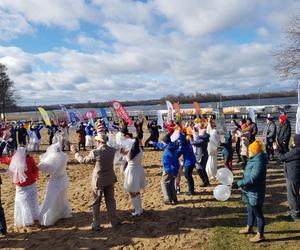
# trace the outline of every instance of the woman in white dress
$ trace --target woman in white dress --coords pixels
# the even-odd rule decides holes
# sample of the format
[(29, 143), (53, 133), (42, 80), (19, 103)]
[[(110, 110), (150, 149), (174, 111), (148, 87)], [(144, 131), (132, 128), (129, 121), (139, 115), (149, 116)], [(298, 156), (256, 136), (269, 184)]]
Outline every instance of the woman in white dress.
[(68, 182), (68, 178), (66, 169), (68, 157), (65, 153), (61, 151), (61, 147), (59, 143), (57, 143), (50, 146), (44, 154), (40, 156), (40, 162), (39, 166), (42, 172), (50, 173), (50, 178), (47, 185), (46, 192), (44, 200), (39, 217), (40, 224), (44, 226), (49, 226), (53, 225), (56, 221), (62, 218), (67, 218), (71, 217), (71, 210), (69, 202), (67, 196)]
[(9, 173), (12, 177), (12, 182), (16, 185), (16, 189), (14, 211), (14, 225), (17, 227), (23, 227), (30, 226), (34, 224), (35, 220), (38, 220), (39, 211), (38, 198), (38, 192), (36, 182), (38, 175), (39, 170), (36, 165), (35, 160), (30, 156), (26, 154), (26, 148), (22, 147), (19, 147), (14, 155), (5, 157), (0, 157), (0, 163), (9, 165)]
[(129, 192), (135, 211), (131, 214), (134, 216), (140, 216), (143, 212), (141, 197), (140, 191), (146, 188), (147, 182), (145, 176), (144, 169), (142, 165), (142, 150), (140, 149), (139, 142), (138, 138), (134, 139), (127, 139), (130, 140), (134, 140), (134, 144), (129, 152), (123, 151), (123, 153), (126, 153), (126, 158), (127, 164), (124, 171), (124, 191)]

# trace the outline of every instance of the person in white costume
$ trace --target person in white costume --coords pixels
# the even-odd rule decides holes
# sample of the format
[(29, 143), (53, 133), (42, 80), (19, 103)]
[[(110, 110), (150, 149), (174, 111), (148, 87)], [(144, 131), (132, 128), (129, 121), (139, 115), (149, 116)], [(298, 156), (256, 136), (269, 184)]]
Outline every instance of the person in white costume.
[(9, 173), (12, 177), (12, 182), (16, 185), (16, 189), (14, 211), (14, 225), (17, 227), (24, 227), (33, 225), (38, 218), (39, 213), (38, 196), (38, 192), (36, 184), (36, 179), (37, 181), (39, 171), (33, 158), (26, 154), (26, 148), (22, 147), (19, 147), (14, 155), (5, 157), (0, 157), (0, 163), (9, 165)]
[(209, 155), (206, 167), (206, 171), (209, 178), (210, 179), (211, 179), (215, 178), (217, 171), (217, 162), (218, 148), (220, 144), (220, 136), (218, 132), (215, 127), (216, 126), (212, 126), (210, 118), (208, 124), (207, 128), (207, 132), (210, 136), (210, 137), (207, 149), (208, 151), (208, 155)]
[(135, 140), (130, 151), (123, 150), (123, 152), (126, 156), (127, 165), (125, 166), (124, 175), (124, 181), (123, 185), (126, 192), (129, 192), (135, 211), (131, 214), (134, 216), (140, 216), (143, 212), (141, 196), (140, 191), (146, 188), (147, 182), (145, 176), (144, 169), (142, 165), (142, 150), (140, 149), (139, 142), (138, 138), (134, 139), (126, 139), (129, 140)]
[(41, 171), (50, 174), (50, 178), (47, 185), (46, 192), (44, 200), (39, 217), (39, 221), (41, 225), (45, 226), (49, 226), (53, 225), (57, 221), (62, 218), (67, 218), (71, 217), (71, 210), (67, 195), (68, 183), (68, 178), (66, 169), (68, 157), (65, 153), (61, 151), (61, 147), (59, 143), (50, 145), (46, 152), (40, 156), (40, 162), (39, 166)]

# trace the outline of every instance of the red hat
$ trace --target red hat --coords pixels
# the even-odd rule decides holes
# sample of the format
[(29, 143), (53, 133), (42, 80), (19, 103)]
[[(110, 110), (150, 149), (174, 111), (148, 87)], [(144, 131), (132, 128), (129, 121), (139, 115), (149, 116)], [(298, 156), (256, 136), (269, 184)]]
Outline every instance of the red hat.
[(288, 119), (289, 118), (285, 115), (280, 115), (279, 118), (279, 122), (281, 123), (285, 123)]

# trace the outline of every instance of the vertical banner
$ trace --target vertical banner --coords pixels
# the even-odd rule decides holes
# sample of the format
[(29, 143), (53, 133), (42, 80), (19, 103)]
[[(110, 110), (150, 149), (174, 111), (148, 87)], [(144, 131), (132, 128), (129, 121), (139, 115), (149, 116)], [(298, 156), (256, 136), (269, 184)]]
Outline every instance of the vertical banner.
[(298, 106), (296, 116), (296, 134), (300, 134), (300, 82), (299, 80), (298, 87)]
[(44, 121), (47, 126), (51, 126), (51, 124), (49, 116), (46, 110), (42, 107), (38, 107), (38, 109), (42, 116)]
[(81, 114), (77, 109), (75, 112), (77, 117), (79, 121), (79, 122), (83, 122), (83, 118)]
[(202, 114), (202, 110), (198, 102), (195, 101), (194, 103), (194, 107), (196, 112), (196, 115), (201, 115)]
[(71, 111), (69, 113), (70, 123), (74, 126), (76, 126), (79, 121), (79, 119), (76, 113), (77, 112)]
[(170, 103), (172, 102), (166, 101), (166, 103), (168, 111), (168, 121), (169, 123), (172, 119), (174, 122), (174, 112), (173, 105)]
[(64, 112), (65, 121), (68, 123), (70, 123), (70, 119), (68, 111), (66, 107), (62, 104), (58, 105), (61, 107), (61, 111)]
[(159, 110), (157, 112), (157, 123), (160, 127), (161, 125), (162, 130), (164, 127), (164, 123), (163, 119), (162, 112), (163, 111)]
[(249, 108), (248, 111), (248, 116), (251, 118), (252, 122), (255, 122), (255, 112), (253, 108)]
[(113, 120), (117, 123), (119, 122), (119, 119), (115, 111), (112, 107), (108, 108), (110, 109), (111, 115)]
[(129, 116), (127, 112), (120, 102), (116, 101), (114, 101), (113, 100), (112, 105), (115, 111), (119, 117), (120, 118), (124, 120), (128, 123), (128, 126), (132, 126), (133, 124), (133, 122)]
[(106, 128), (109, 129), (109, 122), (107, 114), (105, 108), (100, 108), (100, 112), (105, 124)]

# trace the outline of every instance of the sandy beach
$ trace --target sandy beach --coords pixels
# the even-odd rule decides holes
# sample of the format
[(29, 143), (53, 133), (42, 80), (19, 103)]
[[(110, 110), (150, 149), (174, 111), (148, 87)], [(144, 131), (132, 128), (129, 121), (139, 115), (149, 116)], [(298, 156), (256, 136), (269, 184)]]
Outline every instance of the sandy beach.
[[(69, 152), (68, 173), (70, 183), (69, 184), (68, 196), (71, 203), (73, 218), (59, 220), (54, 226), (46, 228), (36, 225), (28, 228), (16, 229), (13, 225), (13, 212), (15, 188), (6, 172), (7, 166), (0, 165), (0, 172), (3, 180), (2, 191), (3, 206), (5, 210), (9, 234), (4, 238), (0, 238), (0, 249), (7, 249), (252, 249), (253, 245), (248, 242), (249, 238), (237, 234), (238, 229), (246, 224), (246, 212), (245, 205), (240, 202), (240, 191), (234, 191), (230, 199), (226, 202), (217, 202), (212, 195), (213, 188), (217, 183), (213, 181), (211, 186), (206, 188), (200, 188), (200, 179), (194, 170), (194, 175), (196, 195), (191, 197), (184, 194), (178, 196), (179, 201), (178, 205), (163, 205), (160, 184), (162, 170), (161, 163), (162, 152), (145, 149), (143, 161), (149, 187), (142, 193), (143, 206), (146, 212), (140, 217), (135, 218), (131, 217), (132, 205), (128, 195), (122, 189), (122, 176), (118, 168), (116, 172), (118, 180), (115, 187), (118, 215), (123, 223), (119, 228), (113, 229), (109, 224), (104, 201), (101, 206), (103, 231), (99, 233), (90, 230), (91, 218), (91, 209), (92, 195), (90, 185), (90, 179), (93, 165), (86, 165), (78, 164)], [(297, 241), (300, 237), (300, 224), (289, 222), (278, 218), (287, 211), (283, 172), (279, 166), (274, 164), (268, 168), (268, 188), (265, 208), (267, 220), (266, 235), (268, 240), (257, 245), (277, 250), (283, 246), (289, 246), (289, 249), (297, 249)], [(39, 201), (42, 202), (44, 196), (47, 179), (47, 175), (41, 174), (38, 181), (39, 195)], [(42, 151), (46, 149), (48, 137), (43, 129)], [(234, 165), (234, 171), (235, 177), (240, 177), (242, 172), (239, 166)], [(186, 179), (182, 175), (181, 188), (183, 192), (187, 192)], [(37, 162), (39, 154), (33, 153)], [(73, 133), (71, 142), (75, 142)], [(220, 160), (219, 167), (223, 166)], [(281, 242), (280, 237), (285, 237)], [(222, 244), (218, 245), (221, 239)], [(289, 240), (285, 234), (289, 236)]]

